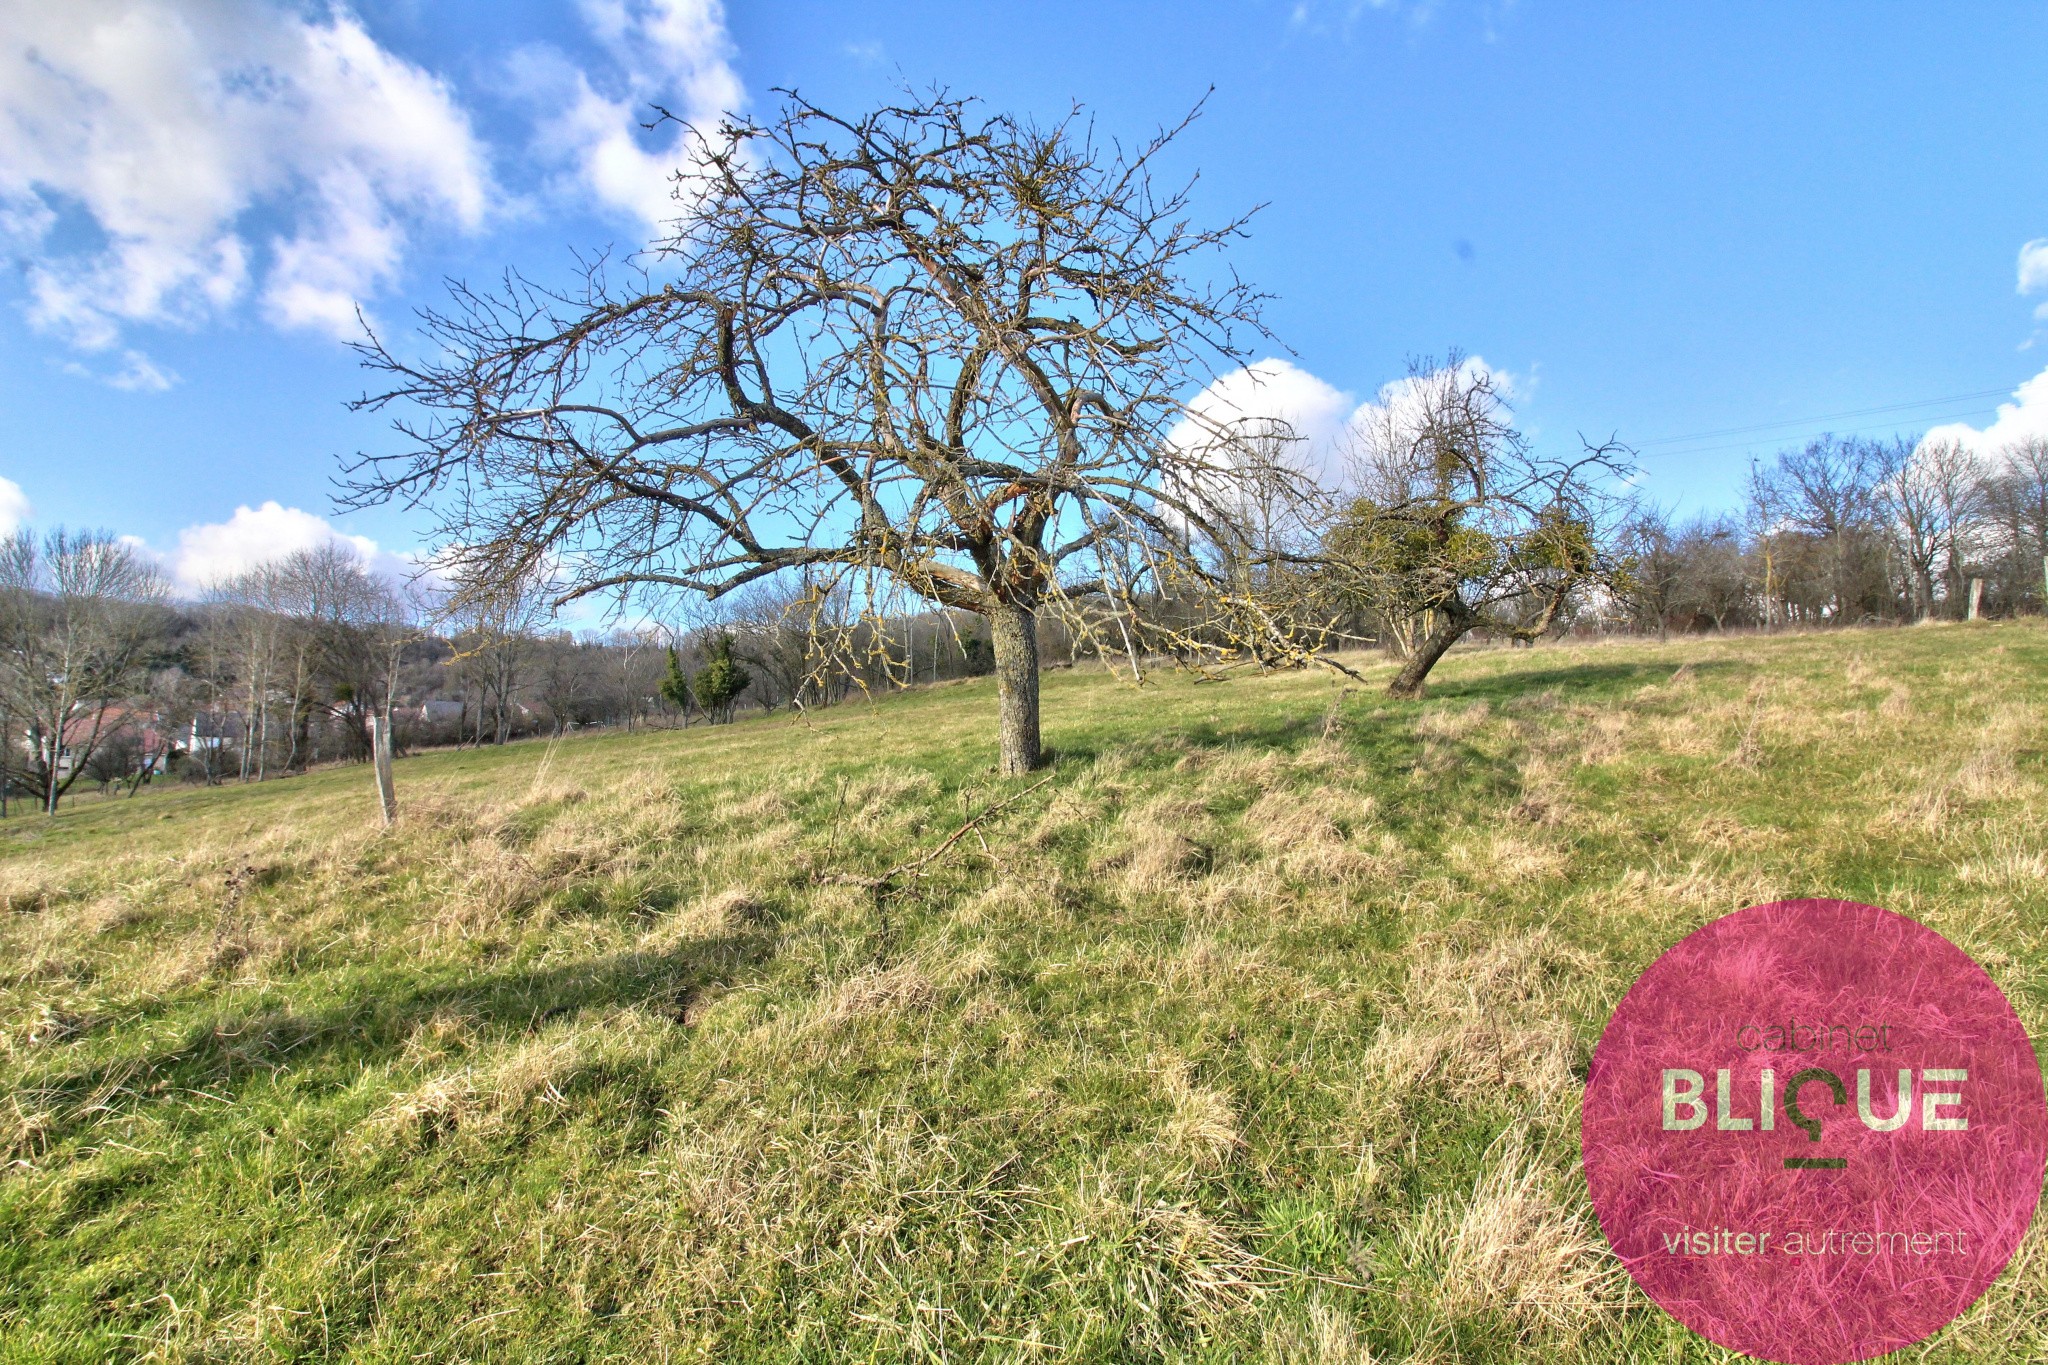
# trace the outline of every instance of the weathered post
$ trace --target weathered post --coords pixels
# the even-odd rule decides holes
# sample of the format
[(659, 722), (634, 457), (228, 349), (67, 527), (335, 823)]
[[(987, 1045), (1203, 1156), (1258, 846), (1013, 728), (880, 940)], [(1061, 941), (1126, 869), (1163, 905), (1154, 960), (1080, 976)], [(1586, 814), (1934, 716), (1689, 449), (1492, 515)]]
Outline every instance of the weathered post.
[(380, 803), (383, 823), (387, 828), (395, 821), (396, 807), (392, 768), (392, 742), (388, 717), (371, 716), (369, 723), (373, 765)]
[(1981, 599), (1983, 591), (1984, 581), (1981, 577), (1972, 577), (1969, 582), (1968, 612), (1967, 619), (1973, 622), (1979, 619)]

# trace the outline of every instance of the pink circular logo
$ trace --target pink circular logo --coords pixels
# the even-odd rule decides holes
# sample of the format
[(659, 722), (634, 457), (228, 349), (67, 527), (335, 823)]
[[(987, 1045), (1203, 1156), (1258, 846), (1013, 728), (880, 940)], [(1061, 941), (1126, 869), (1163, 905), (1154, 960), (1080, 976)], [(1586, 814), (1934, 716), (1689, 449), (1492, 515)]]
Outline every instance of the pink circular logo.
[(2001, 991), (1971, 958), (1938, 934), (1900, 915), (1851, 901), (1801, 900), (1753, 906), (1692, 933), (1644, 972), (1619, 1005), (1594, 1054), (1582, 1112), (1583, 1160), (1594, 1207), (1608, 1239), (1642, 1289), (1685, 1325), (1721, 1346), (1790, 1365), (1835, 1365), (1903, 1348), (1936, 1332), (1976, 1300), (2007, 1264), (2040, 1200), (2048, 1122), (2040, 1068), (2027, 1035)]

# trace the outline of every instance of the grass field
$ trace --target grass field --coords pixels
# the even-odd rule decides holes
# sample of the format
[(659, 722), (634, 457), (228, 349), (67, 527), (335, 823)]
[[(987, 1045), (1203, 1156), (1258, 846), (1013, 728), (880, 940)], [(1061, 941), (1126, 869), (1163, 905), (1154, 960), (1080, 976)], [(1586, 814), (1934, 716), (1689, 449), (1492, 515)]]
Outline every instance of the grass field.
[[(0, 832), (0, 1360), (700, 1360), (1700, 1361), (1725, 1358), (1648, 1307), (1606, 1253), (1577, 1172), (1577, 1103), (1589, 1049), (1632, 976), (1691, 927), (1755, 901), (1815, 893), (1871, 901), (1924, 920), (1986, 964), (2038, 1038), (2047, 1031), (2048, 628), (2032, 623), (1453, 654), (1425, 702), (1402, 704), (1307, 673), (1131, 688), (1079, 671), (1047, 677), (1052, 780), (995, 778), (992, 689), (967, 683), (797, 719), (416, 757), (398, 764), (402, 820), (381, 832), (363, 770), (101, 804)], [(1999, 1284), (1914, 1360), (2048, 1359), (2048, 1263), (2039, 1226)], [(976, 812), (1015, 799), (879, 895), (861, 880), (932, 850)]]

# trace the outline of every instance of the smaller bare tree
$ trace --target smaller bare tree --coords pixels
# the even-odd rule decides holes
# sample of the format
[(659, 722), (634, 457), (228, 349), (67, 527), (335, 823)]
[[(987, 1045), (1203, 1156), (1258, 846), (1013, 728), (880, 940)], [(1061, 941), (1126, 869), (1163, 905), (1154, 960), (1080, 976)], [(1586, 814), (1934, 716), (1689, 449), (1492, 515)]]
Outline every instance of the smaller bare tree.
[(1512, 639), (1533, 640), (1553, 627), (1574, 592), (1594, 580), (1619, 581), (1619, 566), (1605, 543), (1618, 507), (1605, 482), (1626, 471), (1620, 447), (1607, 443), (1562, 460), (1538, 454), (1511, 423), (1505, 396), (1491, 372), (1454, 354), (1441, 363), (1420, 360), (1360, 427), (1355, 476), (1357, 490), (1324, 541), (1328, 571), (1341, 591), (1407, 632), (1412, 643), (1388, 691), (1398, 697), (1418, 697), (1431, 670), (1456, 641), (1478, 628)]

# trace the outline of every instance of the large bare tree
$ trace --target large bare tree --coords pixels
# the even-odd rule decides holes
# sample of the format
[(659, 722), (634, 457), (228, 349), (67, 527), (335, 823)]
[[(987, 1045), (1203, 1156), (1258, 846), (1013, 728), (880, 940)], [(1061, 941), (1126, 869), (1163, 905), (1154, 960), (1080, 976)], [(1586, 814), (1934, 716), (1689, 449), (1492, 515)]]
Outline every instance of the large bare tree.
[(405, 499), (435, 507), (454, 576), (480, 591), (546, 576), (561, 584), (556, 600), (681, 588), (716, 597), (773, 575), (803, 575), (826, 597), (847, 579), (870, 579), (859, 600), (883, 601), (872, 581), (989, 619), (1000, 687), (1000, 770), (1018, 774), (1041, 762), (1036, 619), (1083, 594), (1133, 590), (1101, 560), (1113, 542), (1145, 542), (1154, 564), (1214, 517), (1204, 451), (1163, 439), (1183, 411), (1177, 397), (1259, 334), (1259, 296), (1214, 259), (1244, 224), (1192, 225), (1187, 188), (1154, 183), (1161, 155), (1184, 123), (1131, 148), (1101, 140), (1079, 112), (1044, 126), (938, 92), (846, 119), (790, 94), (775, 117), (703, 130), (678, 178), (678, 221), (631, 270), (599, 262), (568, 292), (512, 277), (490, 291), (457, 286), (448, 308), (424, 316), (424, 360), (372, 337), (362, 355), (383, 384), (359, 406), (396, 409), (405, 449), (351, 466), (352, 504)]

